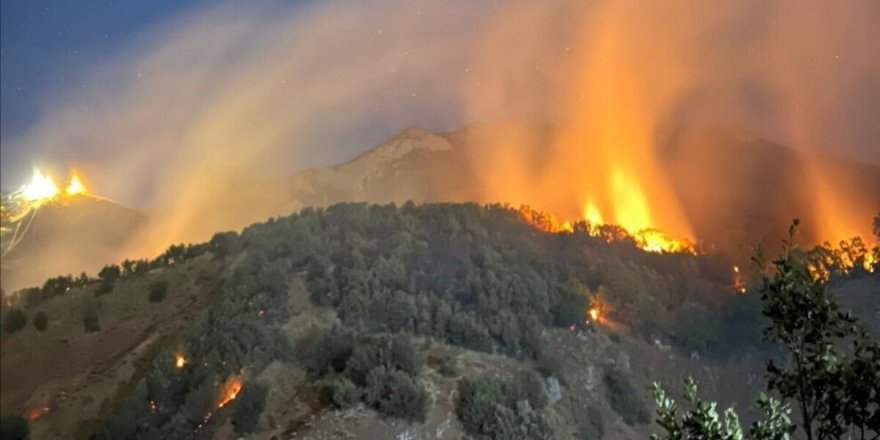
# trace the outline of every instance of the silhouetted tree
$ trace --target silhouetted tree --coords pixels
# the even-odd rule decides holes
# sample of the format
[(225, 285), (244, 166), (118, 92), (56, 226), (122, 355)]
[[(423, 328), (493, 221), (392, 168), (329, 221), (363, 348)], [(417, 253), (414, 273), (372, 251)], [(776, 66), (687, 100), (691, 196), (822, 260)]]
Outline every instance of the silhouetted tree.
[(150, 303), (155, 303), (163, 301), (167, 293), (168, 286), (168, 282), (164, 280), (159, 280), (150, 284), (149, 296), (148, 298)]
[(34, 314), (32, 321), (35, 328), (36, 329), (41, 332), (46, 330), (48, 325), (48, 319), (47, 315), (45, 311), (39, 311)]
[(4, 317), (3, 324), (3, 328), (5, 332), (11, 334), (23, 329), (27, 324), (27, 314), (21, 309), (12, 307), (14, 308), (9, 308)]
[(92, 332), (96, 332), (100, 330), (99, 313), (98, 315), (97, 303), (93, 301), (86, 301), (83, 311), (83, 325), (84, 331), (88, 333)]

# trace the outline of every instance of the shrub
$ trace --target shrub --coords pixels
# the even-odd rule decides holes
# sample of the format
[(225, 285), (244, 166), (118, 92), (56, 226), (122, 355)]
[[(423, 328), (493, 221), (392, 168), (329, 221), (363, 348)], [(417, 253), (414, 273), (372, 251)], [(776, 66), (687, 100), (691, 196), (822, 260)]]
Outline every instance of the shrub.
[(3, 330), (7, 333), (12, 334), (24, 328), (27, 323), (27, 315), (23, 310), (16, 308), (10, 308), (6, 314), (3, 321)]
[(340, 377), (331, 382), (332, 401), (338, 408), (345, 409), (349, 408), (357, 404), (363, 398), (363, 391), (356, 386), (348, 377)]
[(93, 302), (87, 302), (84, 308), (83, 315), (83, 323), (84, 331), (88, 333), (92, 332), (96, 332), (100, 330), (99, 316), (98, 314), (97, 305)]
[(438, 371), (442, 376), (447, 377), (455, 377), (459, 375), (459, 371), (457, 366), (456, 357), (452, 355), (442, 357), (439, 364)]
[(351, 356), (354, 349), (354, 336), (351, 332), (340, 326), (335, 326), (311, 342), (305, 352), (305, 356), (304, 363), (308, 371), (316, 375), (322, 375), (330, 371), (338, 372), (344, 370), (347, 362)]
[(149, 302), (153, 303), (157, 303), (163, 301), (167, 293), (168, 283), (166, 280), (154, 281), (150, 286), (149, 297)]
[(5, 414), (0, 417), (0, 437), (4, 440), (22, 440), (28, 438), (30, 431), (28, 423), (24, 418), (18, 415), (10, 414)]
[(114, 281), (102, 280), (98, 286), (95, 291), (95, 296), (99, 296), (111, 293), (114, 289)]
[[(530, 402), (526, 376), (522, 375), (515, 379), (509, 380), (492, 377), (482, 377), (474, 379), (464, 379), (458, 383), (459, 397), (456, 413), (467, 431), (474, 436), (495, 439), (536, 439), (553, 438), (552, 432), (542, 412), (535, 409)], [(542, 394), (541, 401), (546, 401)]]
[(604, 437), (605, 429), (601, 414), (598, 408), (594, 406), (588, 406), (586, 413), (586, 417), (583, 417), (578, 424), (578, 429), (577, 438), (581, 440), (600, 440)]
[(48, 318), (46, 312), (42, 311), (38, 311), (40, 312), (35, 313), (32, 321), (34, 326), (37, 330), (42, 332), (46, 330), (48, 326)]
[(245, 383), (237, 400), (235, 411), (232, 417), (232, 423), (236, 433), (240, 435), (250, 433), (254, 431), (258, 423), (266, 404), (266, 399), (268, 392), (268, 388), (264, 385), (258, 382), (249, 382)]
[(627, 424), (631, 425), (649, 423), (650, 417), (644, 401), (630, 381), (622, 372), (615, 370), (610, 370), (605, 372), (603, 379), (605, 384), (606, 394), (610, 405), (622, 418)]
[(426, 390), (422, 387), (417, 378), (411, 376), (403, 371), (397, 370), (390, 370), (380, 366), (370, 371), (366, 380), (366, 401), (380, 413), (386, 416), (424, 422), (428, 407), (428, 396)]

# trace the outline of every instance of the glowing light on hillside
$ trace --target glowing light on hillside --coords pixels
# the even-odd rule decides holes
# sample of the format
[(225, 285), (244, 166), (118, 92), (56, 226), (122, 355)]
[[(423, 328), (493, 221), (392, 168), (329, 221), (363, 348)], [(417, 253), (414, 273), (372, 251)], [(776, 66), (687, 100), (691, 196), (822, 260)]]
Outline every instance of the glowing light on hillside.
[[(552, 233), (573, 233), (577, 225), (583, 226), (591, 236), (602, 238), (609, 242), (630, 238), (638, 247), (647, 252), (664, 253), (684, 253), (695, 254), (696, 250), (690, 240), (673, 238), (654, 228), (632, 229), (623, 224), (619, 226), (623, 233), (604, 227), (609, 226), (602, 222), (602, 216), (593, 204), (589, 203), (584, 210), (584, 219), (575, 221), (561, 221), (554, 215), (535, 210), (528, 206), (521, 206), (518, 210), (527, 223), (538, 229)], [(645, 223), (637, 219), (637, 215), (631, 218), (630, 226)], [(639, 212), (639, 208), (632, 211)]]
[(78, 174), (74, 171), (71, 176), (70, 182), (66, 188), (65, 191), (68, 196), (80, 195), (87, 193), (86, 187), (83, 184)]
[(186, 359), (182, 354), (178, 353), (176, 354), (175, 355), (175, 367), (179, 369), (183, 368), (184, 367), (186, 363)]
[(21, 198), (27, 202), (38, 202), (53, 198), (60, 192), (53, 178), (49, 175), (44, 173), (38, 168), (34, 166), (31, 181), (21, 189), (20, 194)]
[(33, 407), (26, 412), (25, 417), (29, 422), (34, 422), (40, 418), (50, 410), (47, 406), (42, 406), (40, 407)]
[(591, 307), (588, 311), (588, 314), (590, 318), (593, 322), (598, 322), (598, 321), (600, 317), (600, 311), (598, 307), (594, 306), (595, 307)]
[(236, 398), (242, 387), (243, 383), (241, 376), (233, 376), (225, 383), (223, 389), (220, 402), (218, 404), (218, 408), (221, 408)]

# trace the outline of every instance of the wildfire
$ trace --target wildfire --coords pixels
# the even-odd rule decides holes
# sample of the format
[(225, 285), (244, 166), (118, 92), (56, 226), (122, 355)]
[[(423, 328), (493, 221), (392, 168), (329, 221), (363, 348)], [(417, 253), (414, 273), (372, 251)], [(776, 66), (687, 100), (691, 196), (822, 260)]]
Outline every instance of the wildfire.
[(175, 357), (175, 367), (179, 369), (183, 368), (184, 367), (186, 363), (186, 358), (181, 354), (176, 352)]
[[(37, 167), (34, 167), (32, 176), (30, 182), (16, 192), (11, 196), (24, 204), (32, 207), (54, 199), (62, 194), (54, 178)], [(88, 192), (77, 172), (72, 170), (68, 183), (63, 194), (70, 196), (82, 195)]]
[(518, 210), (525, 220), (534, 227), (549, 233), (571, 233), (578, 227), (583, 227), (592, 237), (600, 237), (609, 242), (617, 241), (628, 238), (632, 239), (638, 247), (648, 252), (663, 253), (696, 253), (694, 246), (689, 240), (672, 238), (661, 231), (653, 228), (632, 229), (622, 225), (616, 226), (603, 223), (603, 218), (594, 204), (588, 203), (584, 210), (583, 219), (575, 221), (561, 221), (554, 215), (535, 210), (526, 205), (521, 206)]
[(87, 191), (81, 180), (76, 172), (74, 171), (71, 176), (70, 182), (67, 187), (65, 191), (68, 196), (72, 196), (76, 195), (85, 194)]
[(242, 387), (243, 383), (241, 376), (233, 376), (225, 382), (223, 389), (220, 402), (218, 404), (218, 408), (221, 408), (236, 398)]
[(47, 199), (53, 198), (59, 193), (56, 183), (52, 177), (44, 173), (38, 168), (34, 166), (31, 181), (20, 190), (20, 198), (27, 202), (38, 202)]
[(591, 321), (596, 322), (598, 322), (601, 315), (600, 316), (600, 311), (598, 307), (594, 306), (588, 310), (588, 314)]
[(49, 407), (45, 406), (38, 407), (33, 407), (26, 412), (25, 417), (29, 422), (33, 422), (37, 420), (49, 411)]
[(745, 294), (747, 290), (745, 286), (745, 283), (740, 272), (740, 268), (737, 266), (733, 266), (733, 287), (735, 291), (741, 294)]
[(848, 241), (842, 240), (836, 248), (827, 242), (822, 246), (818, 246), (806, 254), (806, 260), (807, 268), (814, 280), (828, 280), (832, 274), (850, 274), (859, 269), (863, 270), (868, 273), (873, 273), (878, 263), (876, 255), (880, 253), (878, 249), (880, 243), (876, 243), (871, 249), (861, 238), (857, 237)]

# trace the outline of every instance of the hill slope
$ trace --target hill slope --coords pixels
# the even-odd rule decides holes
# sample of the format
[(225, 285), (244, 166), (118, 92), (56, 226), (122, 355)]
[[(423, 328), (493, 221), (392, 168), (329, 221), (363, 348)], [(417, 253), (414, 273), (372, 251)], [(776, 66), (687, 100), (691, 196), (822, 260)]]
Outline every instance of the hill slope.
[(123, 246), (143, 225), (146, 219), (142, 214), (108, 200), (88, 195), (58, 197), (28, 213), (15, 223), (3, 225), (6, 230), (2, 236), (2, 282), (4, 290), (9, 292), (25, 286), (41, 284), (48, 277), (63, 274), (97, 271), (102, 263), (116, 260)]
[[(388, 206), (340, 204), (250, 226), (240, 233), (218, 234), (210, 243), (174, 250), (141, 269), (123, 270), (118, 279), (99, 281), (52, 298), (22, 303), (27, 316), (46, 311), (50, 325), (44, 333), (29, 327), (3, 337), (2, 366), (4, 373), (0, 388), (1, 406), (33, 414), (35, 438), (180, 438), (229, 438), (236, 432), (254, 431), (253, 438), (459, 438), (472, 419), (462, 415), (462, 394), (486, 386), (530, 407), (509, 406), (511, 424), (561, 438), (635, 438), (650, 433), (647, 384), (655, 378), (673, 385), (689, 374), (703, 382), (710, 398), (747, 407), (761, 385), (762, 349), (755, 339), (761, 325), (756, 295), (733, 295), (722, 263), (703, 256), (648, 254), (625, 242), (608, 243), (585, 234), (549, 234), (532, 229), (517, 212), (502, 208), (447, 204)], [(97, 313), (100, 330), (84, 333), (84, 319), (88, 313)], [(600, 321), (584, 324), (589, 303), (601, 308)], [(880, 278), (861, 277), (859, 290), (877, 288)], [(97, 295), (104, 282), (112, 284), (112, 292)], [(156, 301), (155, 289), (168, 290)]]

